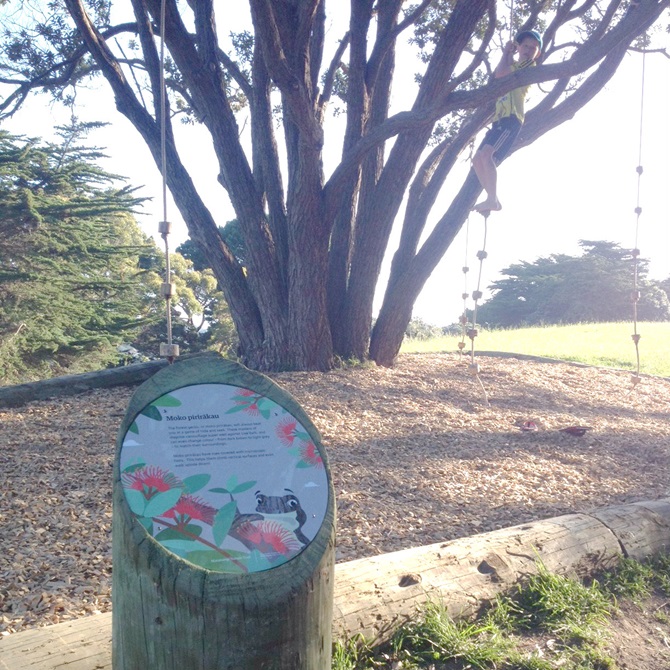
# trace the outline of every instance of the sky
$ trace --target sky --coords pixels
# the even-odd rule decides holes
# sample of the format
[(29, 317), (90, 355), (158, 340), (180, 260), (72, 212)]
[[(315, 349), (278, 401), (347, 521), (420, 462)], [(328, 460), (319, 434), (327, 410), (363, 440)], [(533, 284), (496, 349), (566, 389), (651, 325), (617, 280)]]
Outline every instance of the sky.
[[(630, 53), (611, 82), (599, 96), (570, 120), (507, 159), (499, 169), (498, 189), (503, 208), (489, 217), (486, 247), (488, 255), (482, 266), (481, 287), (485, 300), (490, 294), (486, 289), (508, 265), (557, 253), (580, 254), (578, 240), (607, 240), (628, 248), (639, 247), (642, 257), (649, 260), (650, 277), (657, 279), (670, 277), (670, 110), (670, 59), (658, 54), (648, 54), (645, 59), (644, 104), (642, 112), (642, 55)], [(112, 125), (92, 135), (92, 142), (107, 149), (108, 156), (102, 167), (128, 178), (131, 185), (143, 185), (138, 194), (153, 198), (139, 219), (144, 231), (158, 238), (158, 222), (163, 219), (161, 177), (140, 137), (127, 120), (115, 111), (111, 93), (104, 87), (79, 94), (77, 112), (81, 120), (108, 120)], [(440, 327), (456, 322), (463, 309), (462, 292), (475, 290), (479, 265), (476, 254), (482, 246), (484, 230), (483, 217), (473, 214), (427, 283), (415, 305), (413, 316)], [(177, 143), (187, 148), (184, 161), (202, 190), (204, 199), (221, 224), (235, 217), (231, 206), (216, 179), (217, 170), (208, 134), (198, 126), (179, 126)], [(57, 107), (50, 107), (45, 99), (34, 96), (24, 110), (1, 126), (12, 132), (49, 138), (55, 123), (66, 123), (69, 114)], [(172, 250), (187, 238), (186, 228), (169, 198), (167, 217), (174, 225), (169, 241)], [(383, 290), (399, 234), (397, 225), (390, 243), (375, 301), (375, 311), (381, 304)], [(454, 195), (446, 188), (433, 211), (436, 222)], [(340, 158), (338, 146), (323, 159), (327, 174)], [(640, 188), (641, 217), (637, 226), (638, 164), (643, 166)], [(541, 96), (532, 86), (527, 104), (529, 110)], [(470, 166), (465, 155), (458, 168), (464, 174)], [(461, 270), (465, 263), (471, 268), (466, 277)], [(638, 157), (642, 139), (642, 163)], [(457, 176), (450, 183), (461, 184)]]

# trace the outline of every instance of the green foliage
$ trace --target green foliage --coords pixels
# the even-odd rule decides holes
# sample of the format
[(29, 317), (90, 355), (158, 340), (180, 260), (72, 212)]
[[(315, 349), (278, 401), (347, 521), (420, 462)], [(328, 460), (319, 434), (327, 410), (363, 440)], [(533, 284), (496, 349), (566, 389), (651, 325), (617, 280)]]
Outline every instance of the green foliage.
[(651, 594), (654, 576), (654, 568), (648, 563), (643, 563), (629, 559), (625, 559), (621, 561), (616, 570), (608, 572), (603, 576), (603, 585), (606, 590), (617, 597), (624, 597), (636, 600), (647, 597)]
[(419, 318), (413, 318), (408, 325), (404, 335), (407, 337), (416, 340), (427, 340), (432, 338), (439, 337), (442, 333), (442, 329), (426, 322)]
[(155, 319), (144, 284), (151, 271), (140, 269), (140, 259), (155, 255), (155, 247), (142, 233), (133, 218), (132, 211), (139, 201), (128, 187), (114, 187), (115, 178), (94, 165), (93, 161), (100, 153), (75, 144), (88, 128), (75, 127), (61, 130), (63, 145), (41, 145), (38, 141), (14, 137), (0, 130), (0, 375), (5, 383), (97, 368), (118, 362), (117, 344), (130, 339)]
[(627, 598), (637, 602), (645, 599), (655, 590), (666, 596), (670, 595), (670, 556), (666, 554), (660, 554), (646, 561), (641, 562), (631, 559), (623, 559), (615, 570), (605, 573), (602, 579), (603, 587), (617, 598)]
[(443, 604), (429, 603), (424, 609), (421, 619), (404, 627), (395, 637), (392, 643), (395, 657), (405, 660), (442, 661), (458, 660), (466, 667), (482, 669), (494, 667), (505, 659), (511, 648), (511, 641), (503, 635), (501, 630), (490, 621), (471, 622), (463, 620), (455, 621), (451, 618)]
[(551, 573), (540, 561), (537, 565), (537, 573), (505, 595), (501, 595), (475, 620), (453, 620), (443, 604), (431, 602), (425, 605), (415, 619), (399, 629), (389, 644), (374, 649), (361, 637), (335, 644), (332, 670), (357, 670), (402, 668), (406, 670), (428, 670), (434, 668), (496, 670), (616, 670), (617, 664), (601, 645), (608, 638), (608, 628), (617, 597), (645, 598), (654, 588), (663, 591), (669, 577), (670, 557), (662, 555), (643, 563), (626, 559), (602, 577), (602, 585), (595, 581), (588, 586), (580, 581)]
[[(217, 282), (211, 270), (205, 266), (198, 270), (192, 261), (179, 253), (170, 255), (171, 277), (175, 290), (171, 303), (172, 337), (173, 343), (179, 345), (181, 354), (215, 348), (221, 353), (233, 357), (237, 341), (234, 325), (224, 295), (217, 287)], [(164, 274), (164, 258), (158, 258), (158, 269), (160, 273), (146, 278), (145, 288), (155, 303), (155, 309), (161, 311), (161, 315), (152, 326), (144, 330), (133, 343), (139, 349), (150, 354), (157, 355), (160, 342), (166, 341), (165, 309), (163, 299), (160, 295), (160, 287)], [(198, 261), (197, 248), (190, 242), (177, 248), (195, 252)]]
[[(581, 240), (580, 244), (585, 252), (579, 257), (557, 254), (538, 259), (532, 263), (524, 262), (510, 266), (502, 271), (507, 278), (492, 283), (493, 297), (480, 306), (477, 321), (496, 327), (507, 327), (527, 325), (616, 321), (633, 317), (631, 296), (634, 286), (634, 265), (632, 251), (610, 242)], [(648, 262), (639, 258), (638, 275), (641, 297), (638, 306), (638, 318), (645, 321), (670, 320), (670, 303), (661, 283), (645, 280)]]
[[(246, 266), (246, 250), (239, 223), (236, 219), (226, 222), (226, 225), (218, 227), (219, 234), (223, 242), (226, 243), (238, 261), (242, 266)], [(187, 259), (191, 261), (194, 269), (199, 271), (210, 267), (206, 259), (204, 254), (193, 241), (189, 239), (177, 247), (177, 252)]]
[(373, 649), (361, 634), (344, 642), (337, 640), (333, 647), (332, 670), (360, 670), (361, 668), (376, 667), (371, 665), (373, 657)]

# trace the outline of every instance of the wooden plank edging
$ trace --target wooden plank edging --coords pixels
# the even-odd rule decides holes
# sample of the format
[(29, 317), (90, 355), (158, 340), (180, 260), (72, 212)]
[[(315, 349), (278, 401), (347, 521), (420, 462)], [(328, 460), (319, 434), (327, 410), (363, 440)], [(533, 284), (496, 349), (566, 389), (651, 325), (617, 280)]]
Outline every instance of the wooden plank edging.
[[(642, 559), (670, 549), (670, 498), (615, 506), (587, 513), (571, 514), (450, 541), (337, 564), (335, 571), (334, 637), (341, 638), (361, 633), (378, 643), (387, 639), (398, 626), (413, 616), (418, 608), (429, 599), (441, 599), (454, 617), (471, 615), (487, 602), (537, 570), (538, 558), (553, 573), (583, 577), (615, 565), (622, 556)], [(111, 670), (111, 612), (9, 635), (0, 641), (0, 670)]]

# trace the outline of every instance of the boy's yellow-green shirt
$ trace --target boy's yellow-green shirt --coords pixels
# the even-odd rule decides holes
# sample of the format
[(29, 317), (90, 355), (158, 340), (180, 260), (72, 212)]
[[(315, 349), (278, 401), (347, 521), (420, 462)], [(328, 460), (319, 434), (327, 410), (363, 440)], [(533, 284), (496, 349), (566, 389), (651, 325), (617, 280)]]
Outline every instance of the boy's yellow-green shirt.
[[(525, 117), (524, 104), (530, 85), (513, 89), (497, 100), (494, 121), (514, 115), (523, 123)], [(529, 66), (535, 66), (535, 61), (523, 64), (515, 63), (512, 66), (513, 72)]]

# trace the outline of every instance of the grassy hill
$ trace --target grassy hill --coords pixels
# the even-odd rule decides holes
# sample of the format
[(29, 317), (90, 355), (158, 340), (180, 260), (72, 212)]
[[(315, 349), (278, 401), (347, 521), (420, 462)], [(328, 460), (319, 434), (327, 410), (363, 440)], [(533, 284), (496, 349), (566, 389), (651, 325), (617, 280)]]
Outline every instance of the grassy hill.
[[(634, 327), (630, 322), (581, 324), (498, 330), (486, 330), (480, 327), (474, 342), (476, 351), (515, 353), (578, 362), (590, 365), (611, 367), (636, 371), (637, 363), (635, 345), (632, 338)], [(640, 373), (670, 377), (670, 322), (644, 322), (638, 324), (637, 331), (639, 335)], [(462, 336), (446, 336), (427, 340), (406, 339), (401, 349), (403, 353), (456, 351)], [(471, 341), (466, 336), (464, 352), (470, 353)]]

